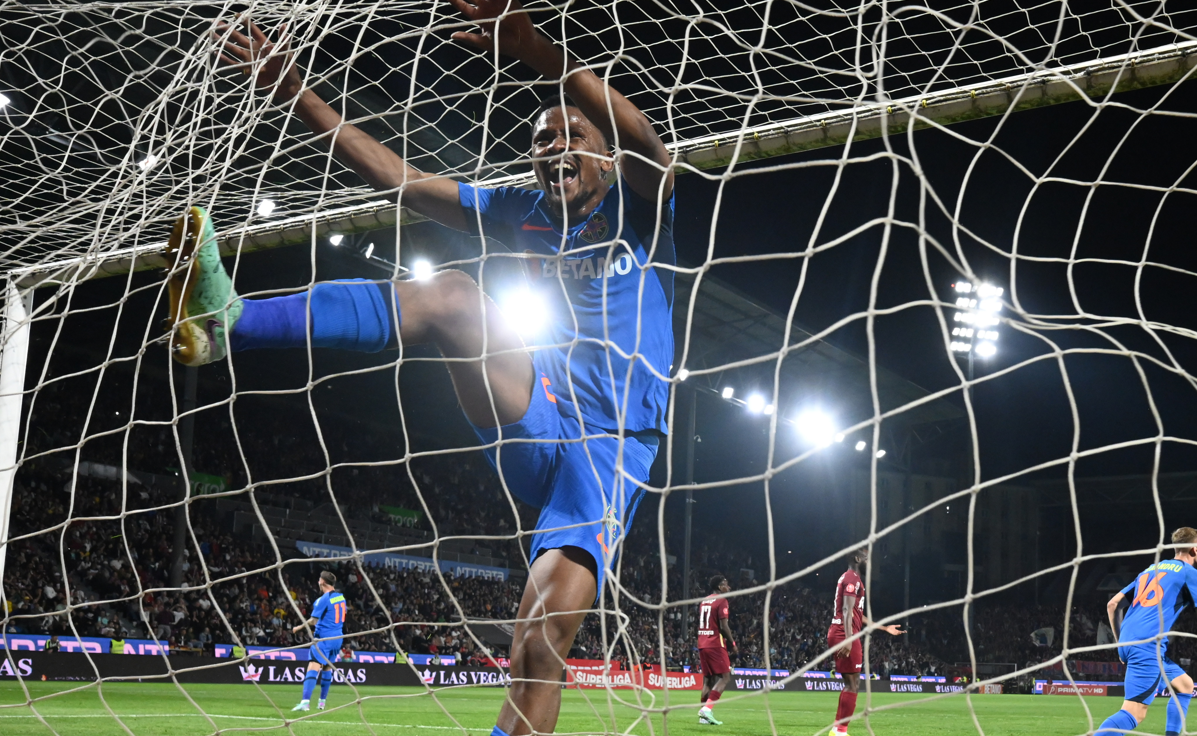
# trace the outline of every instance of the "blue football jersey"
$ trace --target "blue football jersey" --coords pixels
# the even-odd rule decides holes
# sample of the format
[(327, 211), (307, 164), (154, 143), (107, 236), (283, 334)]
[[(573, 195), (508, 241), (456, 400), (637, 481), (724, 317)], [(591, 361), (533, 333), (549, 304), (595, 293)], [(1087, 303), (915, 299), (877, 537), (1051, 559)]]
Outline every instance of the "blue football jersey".
[(347, 614), (347, 603), (343, 595), (339, 592), (334, 590), (323, 594), (316, 602), (312, 609), (311, 618), (317, 619), (313, 634), (318, 638), (324, 638), (341, 637)]
[[(1119, 638), (1120, 643), (1147, 640), (1173, 629), (1174, 624), (1181, 612), (1194, 603), (1194, 593), (1197, 589), (1197, 569), (1182, 561), (1174, 559), (1152, 564), (1120, 592), (1131, 599), (1130, 607), (1124, 617)], [(1161, 643), (1166, 646), (1167, 640), (1166, 636)]]
[(500, 241), (514, 252), (540, 256), (525, 262), (532, 286), (551, 311), (551, 327), (529, 342), (538, 347), (536, 364), (549, 384), (544, 386), (564, 416), (579, 413), (589, 428), (613, 430), (622, 425), (627, 432), (664, 431), (669, 392), (669, 375), (674, 354), (672, 315), (675, 255), (673, 236), (674, 198), (659, 205), (636, 194), (621, 180), (586, 219), (562, 232), (550, 217), (542, 191), (506, 187), (487, 189), (459, 183), (459, 197), (472, 233)]

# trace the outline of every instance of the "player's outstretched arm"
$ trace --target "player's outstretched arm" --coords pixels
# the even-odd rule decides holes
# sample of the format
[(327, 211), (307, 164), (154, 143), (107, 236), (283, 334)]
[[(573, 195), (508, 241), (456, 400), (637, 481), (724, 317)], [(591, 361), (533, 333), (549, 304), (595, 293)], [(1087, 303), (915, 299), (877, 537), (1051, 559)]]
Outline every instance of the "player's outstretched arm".
[[(900, 624), (892, 624), (890, 625), (878, 626), (879, 629), (895, 636), (907, 633), (902, 629)], [(873, 625), (873, 622), (866, 617), (862, 617), (862, 620), (865, 625)]]
[(465, 17), (479, 25), (479, 32), (456, 32), (451, 38), (492, 54), (497, 50), (524, 63), (549, 80), (563, 80), (564, 91), (593, 124), (601, 130), (610, 142), (626, 153), (620, 163), (623, 175), (633, 191), (651, 201), (668, 199), (674, 189), (670, 155), (648, 119), (635, 105), (576, 60), (569, 57), (538, 31), (518, 0), (449, 0)]
[(214, 38), (222, 44), (221, 61), (225, 66), (241, 69), (245, 74), (254, 74), (255, 85), (259, 91), (270, 94), (278, 104), (294, 101), (294, 112), (313, 134), (330, 139), (333, 155), (361, 177), (375, 190), (391, 191), (403, 186), (402, 203), (411, 210), (458, 230), (466, 230), (465, 216), (460, 204), (456, 181), (423, 172), (410, 166), (392, 150), (355, 126), (344, 121), (340, 114), (319, 97), (313, 90), (304, 88), (284, 26), (276, 32), (277, 39), (271, 40), (252, 22), (244, 21), (245, 34), (235, 26), (222, 22), (215, 27)]

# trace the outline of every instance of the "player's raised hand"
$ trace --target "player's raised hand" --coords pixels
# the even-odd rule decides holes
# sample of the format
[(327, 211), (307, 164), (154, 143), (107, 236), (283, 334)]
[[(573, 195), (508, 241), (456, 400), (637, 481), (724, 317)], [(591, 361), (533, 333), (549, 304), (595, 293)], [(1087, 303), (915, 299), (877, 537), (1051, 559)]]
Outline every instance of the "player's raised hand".
[(902, 630), (900, 625), (896, 624), (884, 626), (878, 627), (893, 636), (901, 635), (907, 633), (906, 631)]
[[(294, 98), (302, 90), (302, 82), (290, 46), (290, 38), (284, 23), (275, 31), (276, 39), (270, 39), (251, 21), (239, 18), (236, 25), (220, 20), (213, 31), (213, 39), (222, 46), (218, 57), (225, 67), (240, 69), (244, 74), (253, 76), (255, 87), (260, 91), (270, 93), (277, 102)], [(243, 24), (248, 35), (237, 29)]]
[(537, 30), (519, 0), (448, 0), (452, 5), (468, 19), (480, 26), (477, 32), (455, 32), (450, 36), (453, 40), (469, 45), (481, 51), (492, 53), (498, 48), (499, 53), (527, 62), (530, 56), (545, 39)]

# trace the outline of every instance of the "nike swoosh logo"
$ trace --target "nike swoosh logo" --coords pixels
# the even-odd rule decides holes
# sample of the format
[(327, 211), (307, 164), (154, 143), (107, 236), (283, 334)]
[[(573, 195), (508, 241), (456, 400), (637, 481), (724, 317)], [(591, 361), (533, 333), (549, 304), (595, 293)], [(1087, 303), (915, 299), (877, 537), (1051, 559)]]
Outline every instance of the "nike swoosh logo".
[(528, 223), (524, 223), (522, 226), (522, 230), (531, 231), (551, 231), (554, 229), (551, 227), (544, 227), (532, 225)]

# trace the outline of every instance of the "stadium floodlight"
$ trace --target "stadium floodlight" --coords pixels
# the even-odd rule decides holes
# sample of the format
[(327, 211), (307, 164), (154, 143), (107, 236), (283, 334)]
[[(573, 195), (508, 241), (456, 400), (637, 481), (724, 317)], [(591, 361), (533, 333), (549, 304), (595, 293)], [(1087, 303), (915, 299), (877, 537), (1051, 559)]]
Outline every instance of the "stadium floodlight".
[(879, 459), (885, 457), (887, 451), (883, 449), (879, 449), (876, 453), (876, 457)]
[[(138, 166), (141, 170), (145, 171), (150, 169), (159, 161), (159, 157), (149, 153), (147, 156), (138, 162)], [(4, 105), (0, 105), (1, 109)]]
[(758, 414), (763, 412), (766, 405), (765, 398), (760, 394), (752, 394), (747, 398), (746, 406), (751, 413)]
[(679, 381), (685, 381), (688, 377), (690, 372), (684, 368), (678, 371), (676, 375)]
[(433, 273), (432, 265), (428, 260), (421, 259), (414, 262), (412, 269), (413, 278), (417, 280), (424, 280), (430, 278)]
[(951, 329), (950, 353), (967, 359), (969, 380), (973, 380), (974, 366), (974, 356), (989, 358), (996, 354), (995, 342), (998, 338), (997, 326), (1000, 322), (999, 315), (1003, 308), (1001, 298), (1005, 289), (989, 283), (974, 284), (963, 279), (952, 284), (954, 295), (950, 298), (956, 309), (953, 318), (954, 325)]
[(256, 212), (263, 217), (269, 217), (275, 210), (277, 206), (273, 200), (269, 199), (264, 199), (259, 202)]
[(771, 416), (775, 410), (775, 406), (772, 404), (767, 404), (764, 408), (763, 413), (767, 416)]
[(822, 411), (816, 410), (808, 410), (799, 415), (795, 421), (796, 428), (805, 441), (823, 448), (834, 441), (837, 431), (833, 419)]
[(865, 450), (868, 444), (863, 440), (859, 440), (855, 445), (855, 450), (859, 452)]
[(342, 242), (344, 238), (344, 234), (334, 234), (329, 237), (329, 241), (331, 245), (335, 246), (339, 246)]
[(0, 110), (4, 109), (11, 103), (11, 99), (7, 96), (3, 94), (0, 94)]
[(530, 289), (522, 288), (508, 293), (500, 301), (500, 309), (521, 336), (535, 335), (546, 325), (547, 307), (540, 295)]
[(371, 258), (373, 254), (375, 249), (375, 245), (373, 243), (369, 243), (365, 251), (364, 255), (367, 259)]
[(734, 395), (734, 388), (730, 387), (724, 387), (721, 394), (723, 399), (728, 400), (732, 399)]

